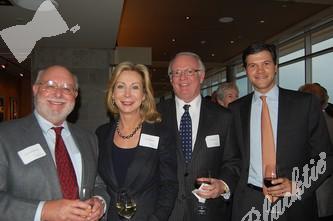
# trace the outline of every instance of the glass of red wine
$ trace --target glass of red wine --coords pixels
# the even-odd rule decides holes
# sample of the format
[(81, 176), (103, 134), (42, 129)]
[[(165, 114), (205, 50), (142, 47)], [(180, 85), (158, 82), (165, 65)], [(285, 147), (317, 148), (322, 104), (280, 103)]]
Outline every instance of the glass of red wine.
[[(278, 185), (280, 184), (272, 184), (272, 180), (280, 178), (279, 177), (279, 171), (277, 166), (275, 165), (266, 165), (264, 168), (264, 186), (268, 188)], [(273, 214), (282, 214), (282, 211), (276, 206), (276, 202), (271, 204), (271, 208), (266, 212)]]
[(276, 165), (265, 165), (264, 170), (264, 185), (268, 188), (276, 185), (277, 184), (272, 184), (272, 180), (276, 179), (278, 178), (277, 167)]

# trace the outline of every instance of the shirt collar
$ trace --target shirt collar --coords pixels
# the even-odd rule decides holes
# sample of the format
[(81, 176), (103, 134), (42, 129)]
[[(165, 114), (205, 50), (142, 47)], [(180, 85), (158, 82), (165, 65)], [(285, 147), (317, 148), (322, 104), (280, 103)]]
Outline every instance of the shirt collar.
[(279, 93), (279, 87), (278, 89), (277, 85), (274, 85), (272, 89), (266, 93), (264, 94), (261, 93), (255, 90), (254, 89), (254, 94), (253, 98), (255, 103), (256, 101), (260, 100), (260, 96), (264, 96), (263, 95), (267, 97), (267, 100), (276, 101), (278, 101)]
[(183, 110), (183, 106), (186, 104), (189, 104), (190, 106), (190, 111), (193, 110), (193, 111), (195, 110), (199, 110), (202, 98), (200, 94), (198, 96), (194, 98), (191, 102), (187, 103), (186, 103), (182, 100), (176, 96), (175, 95), (176, 108), (179, 109)]
[[(34, 110), (34, 114), (43, 132), (43, 133), (47, 134), (51, 129), (53, 131), (52, 127), (59, 127), (59, 125), (57, 126), (53, 124), (40, 115), (36, 110)], [(69, 133), (68, 125), (66, 121), (64, 121), (60, 126), (64, 127), (62, 131), (63, 135), (68, 135)]]

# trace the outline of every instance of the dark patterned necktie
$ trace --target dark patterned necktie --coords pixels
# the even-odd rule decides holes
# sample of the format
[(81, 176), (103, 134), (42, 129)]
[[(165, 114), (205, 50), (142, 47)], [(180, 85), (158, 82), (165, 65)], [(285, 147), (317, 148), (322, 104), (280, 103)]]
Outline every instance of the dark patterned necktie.
[(181, 144), (183, 153), (185, 160), (186, 163), (189, 163), (191, 161), (192, 149), (192, 123), (191, 118), (189, 113), (189, 109), (190, 105), (184, 105), (183, 107), (185, 111), (181, 118), (180, 125), (180, 132)]
[(54, 130), (56, 135), (55, 150), (55, 156), (58, 176), (61, 187), (62, 192), (63, 194), (63, 198), (68, 199), (78, 199), (78, 186), (75, 172), (73, 167), (72, 162), (68, 153), (64, 142), (61, 135), (61, 130), (62, 132), (63, 127), (53, 127), (52, 129)]

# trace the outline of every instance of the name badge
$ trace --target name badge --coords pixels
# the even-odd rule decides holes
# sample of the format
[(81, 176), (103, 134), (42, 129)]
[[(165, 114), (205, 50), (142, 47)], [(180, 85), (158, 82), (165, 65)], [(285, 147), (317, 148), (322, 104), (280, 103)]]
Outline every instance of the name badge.
[(25, 149), (18, 151), (18, 154), (21, 159), (25, 165), (26, 165), (33, 161), (42, 157), (46, 156), (46, 154), (44, 150), (43, 149), (40, 144), (36, 144), (31, 146), (25, 148)]
[(205, 137), (206, 144), (208, 148), (215, 147), (219, 147), (220, 145), (220, 140), (219, 135), (209, 135), (211, 136), (206, 136), (206, 139)]
[(139, 145), (142, 146), (148, 147), (151, 148), (156, 149), (158, 148), (159, 138), (160, 137), (156, 136), (145, 134), (142, 133), (140, 138), (140, 142)]

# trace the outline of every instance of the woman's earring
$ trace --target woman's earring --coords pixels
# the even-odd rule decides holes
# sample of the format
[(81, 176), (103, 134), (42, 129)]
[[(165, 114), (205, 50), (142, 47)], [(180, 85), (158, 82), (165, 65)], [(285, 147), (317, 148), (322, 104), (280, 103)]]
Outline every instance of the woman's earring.
[(112, 105), (115, 106), (115, 101), (116, 100), (112, 99)]

